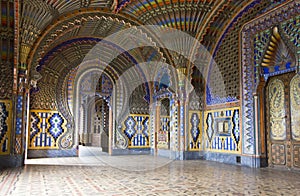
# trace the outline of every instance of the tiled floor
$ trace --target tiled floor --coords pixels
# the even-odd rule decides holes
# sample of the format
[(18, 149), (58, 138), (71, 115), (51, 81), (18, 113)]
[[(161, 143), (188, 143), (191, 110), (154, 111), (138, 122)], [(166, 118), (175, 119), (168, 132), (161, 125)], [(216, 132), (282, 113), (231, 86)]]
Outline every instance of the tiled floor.
[[(268, 168), (258, 169), (253, 169), (244, 167), (229, 165), (206, 161), (171, 161), (167, 159), (148, 156), (129, 156), (109, 157), (105, 155), (99, 155), (94, 157), (87, 156), (78, 158), (72, 158), (44, 159), (36, 160), (35, 164), (45, 163), (42, 165), (27, 165), (22, 168), (7, 169), (0, 171), (0, 195), (80, 195), (86, 195), (90, 196), (97, 195), (300, 195), (300, 172), (283, 171)], [(66, 165), (57, 165), (58, 163)]]

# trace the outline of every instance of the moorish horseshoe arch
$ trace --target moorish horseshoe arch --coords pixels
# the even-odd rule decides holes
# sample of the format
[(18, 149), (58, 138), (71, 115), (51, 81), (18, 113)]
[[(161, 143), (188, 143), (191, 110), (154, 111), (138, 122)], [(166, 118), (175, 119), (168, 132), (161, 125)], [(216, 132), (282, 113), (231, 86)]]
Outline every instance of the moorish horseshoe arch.
[[(79, 134), (78, 125), (80, 121), (78, 113), (80, 109), (81, 100), (80, 93), (79, 91), (81, 82), (84, 80), (85, 76), (86, 76), (91, 73), (95, 73), (99, 75), (99, 79), (102, 73), (103, 73), (113, 82), (115, 82), (115, 77), (108, 73), (104, 72), (103, 66), (95, 64), (96, 62), (91, 63), (87, 62), (84, 63), (87, 65), (84, 70), (80, 70), (79, 75), (76, 75), (75, 81), (74, 81), (73, 102), (74, 103), (73, 108), (73, 116), (75, 124), (74, 131), (74, 139), (77, 143), (75, 144), (78, 145), (79, 137), (78, 139)], [(116, 99), (112, 99), (114, 100), (109, 100), (109, 109), (112, 114), (114, 114), (115, 106), (114, 102), (115, 103)], [(113, 135), (112, 134), (112, 131), (114, 127), (114, 123), (109, 125), (112, 127), (109, 131), (109, 136)], [(113, 90), (111, 97), (116, 97), (114, 96), (118, 90)], [(112, 119), (110, 119), (110, 123), (113, 121), (114, 115), (111, 115)], [(90, 90), (94, 92), (96, 91), (96, 85), (93, 90)], [(110, 141), (113, 138), (109, 138)]]

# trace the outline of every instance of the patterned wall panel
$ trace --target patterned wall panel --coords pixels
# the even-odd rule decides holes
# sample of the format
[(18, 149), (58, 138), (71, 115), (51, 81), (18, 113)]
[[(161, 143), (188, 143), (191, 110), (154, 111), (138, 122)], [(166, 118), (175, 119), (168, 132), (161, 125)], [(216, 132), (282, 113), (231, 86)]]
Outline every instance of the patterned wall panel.
[(271, 147), (272, 160), (272, 164), (277, 165), (285, 165), (286, 163), (286, 150), (284, 145), (278, 144), (272, 144)]
[(158, 130), (157, 143), (157, 147), (161, 149), (169, 149), (170, 137), (170, 117), (168, 116), (161, 116), (160, 121), (160, 129)]
[(286, 139), (286, 120), (284, 117), (286, 112), (285, 109), (284, 87), (284, 83), (280, 80), (277, 79), (272, 81), (269, 85), (269, 97), (270, 103), (269, 101), (270, 113), (270, 136), (272, 140), (282, 140)]
[(300, 112), (299, 114), (300, 108), (300, 76), (297, 74), (292, 80), (290, 86), (290, 91), (291, 109), (291, 126), (292, 138), (299, 141), (300, 139)]
[(235, 153), (241, 153), (240, 148), (241, 144), (240, 139), (240, 109), (237, 107), (233, 108), (229, 108), (217, 110), (207, 111), (204, 113), (204, 117), (205, 121), (204, 120), (205, 148), (208, 151), (224, 152)]
[(59, 147), (58, 143), (60, 138), (62, 137), (66, 130), (66, 120), (59, 113), (55, 111), (37, 110), (31, 110), (30, 112), (31, 118), (29, 134), (29, 138), (28, 149), (58, 149)]
[[(281, 6), (279, 6), (271, 12), (267, 12), (263, 17), (259, 17), (244, 26), (241, 33), (241, 39), (242, 43), (241, 47), (241, 59), (242, 67), (241, 71), (242, 75), (242, 89), (241, 91), (243, 100), (242, 103), (242, 113), (243, 141), (243, 154), (255, 154), (255, 145), (254, 143), (255, 139), (255, 135), (253, 127), (255, 126), (255, 122), (254, 109), (253, 105), (254, 103), (253, 95), (256, 90), (256, 84), (257, 80), (254, 80), (255, 70), (254, 54), (255, 56), (254, 50), (256, 49), (254, 41), (257, 41), (253, 38), (260, 32), (265, 31), (288, 21), (293, 21), (286, 25), (288, 26), (283, 25), (282, 27), (287, 35), (289, 34), (288, 27), (292, 26), (296, 27), (300, 24), (295, 20), (290, 20), (299, 15), (298, 9), (293, 9), (299, 7), (299, 2), (295, 1), (291, 1)], [(291, 39), (291, 41), (297, 43), (297, 39)], [(293, 30), (290, 35), (295, 35)], [(289, 36), (292, 37), (298, 37), (296, 36)], [(293, 29), (298, 29), (296, 28), (290, 28)], [(264, 43), (264, 41), (260, 43)]]
[(11, 139), (10, 141), (11, 135), (11, 121), (12, 105), (11, 101), (1, 100), (0, 101), (0, 155), (10, 154), (10, 145)]
[[(210, 72), (207, 80), (206, 97), (206, 102), (208, 105), (221, 104), (219, 103), (231, 102), (235, 101), (239, 99), (239, 73), (238, 69), (239, 56), (238, 52), (239, 44), (239, 32), (241, 28), (246, 22), (250, 20), (256, 15), (257, 11), (261, 10), (264, 6), (258, 5), (260, 4), (256, 1), (247, 6), (243, 11), (236, 15), (232, 22), (227, 28), (225, 32), (222, 36), (214, 52), (213, 57), (216, 63), (217, 64), (210, 68)], [(257, 10), (254, 13), (253, 9)], [(220, 80), (223, 84), (221, 85)]]
[(299, 167), (300, 169), (300, 145), (295, 145), (293, 148), (293, 152), (294, 158), (293, 162), (294, 166)]
[(178, 130), (178, 105), (177, 105), (175, 100), (173, 99), (171, 99), (170, 104), (171, 105), (170, 108), (171, 108), (170, 113), (170, 150), (175, 151), (177, 151), (179, 147), (178, 144), (178, 138), (179, 134)]
[(15, 144), (14, 149), (15, 153), (20, 154), (21, 154), (22, 150), (22, 131), (23, 113), (23, 96), (19, 95), (17, 97), (16, 114), (16, 119), (15, 136)]
[(0, 0), (0, 7), (1, 5), (0, 12), (0, 46), (1, 50), (0, 55), (0, 70), (1, 68), (0, 77), (0, 99), (10, 99), (12, 95), (13, 83), (13, 73), (14, 51), (14, 3), (12, 0), (8, 1), (9, 0)]
[(281, 26), (284, 30), (284, 32), (288, 35), (290, 40), (293, 44), (295, 46), (298, 48), (300, 47), (300, 38), (299, 34), (300, 28), (300, 15), (297, 16), (287, 21), (283, 22)]
[(198, 151), (202, 149), (202, 131), (203, 133), (202, 126), (202, 112), (198, 111), (190, 111), (189, 114), (189, 129), (188, 133), (189, 143), (189, 151)]
[(122, 130), (127, 137), (129, 142), (128, 143), (128, 148), (148, 148), (150, 147), (149, 140), (149, 115), (134, 114), (130, 114), (132, 115), (129, 115), (125, 121), (124, 121)]

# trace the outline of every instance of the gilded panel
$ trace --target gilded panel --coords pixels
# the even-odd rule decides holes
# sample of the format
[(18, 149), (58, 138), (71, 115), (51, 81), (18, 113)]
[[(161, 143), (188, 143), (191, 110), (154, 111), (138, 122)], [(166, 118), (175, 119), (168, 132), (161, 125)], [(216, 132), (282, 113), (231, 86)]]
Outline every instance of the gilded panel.
[(11, 131), (11, 119), (12, 109), (12, 105), (11, 101), (7, 100), (1, 100), (0, 103), (0, 155), (6, 155), (10, 153)]
[(286, 123), (285, 112), (286, 114), (285, 107), (284, 89), (284, 85), (281, 80), (275, 79), (269, 85), (268, 94), (269, 100), (270, 120), (270, 136), (272, 140), (282, 140), (286, 139), (286, 131), (285, 126), (286, 128)]
[(291, 126), (292, 138), (299, 141), (300, 139), (300, 98), (300, 76), (297, 74), (292, 80), (290, 86), (290, 97), (291, 105), (290, 103), (291, 111)]

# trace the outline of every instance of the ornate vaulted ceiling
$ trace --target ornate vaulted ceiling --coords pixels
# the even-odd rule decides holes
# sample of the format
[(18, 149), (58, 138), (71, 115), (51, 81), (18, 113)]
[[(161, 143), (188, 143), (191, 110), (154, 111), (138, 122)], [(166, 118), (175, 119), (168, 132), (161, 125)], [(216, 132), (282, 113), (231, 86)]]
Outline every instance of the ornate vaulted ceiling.
[[(212, 55), (230, 26), (231, 30), (234, 24), (252, 7), (250, 18), (256, 15), (252, 13), (255, 6), (258, 5), (260, 11), (283, 1), (251, 0), (137, 0), (45, 0), (23, 0), (20, 11), (20, 18), (21, 58), (25, 57), (27, 63), (31, 70), (32, 74), (36, 74), (36, 68), (43, 76), (51, 72), (57, 79), (62, 76), (80, 64), (89, 50), (101, 40), (106, 37), (122, 30), (141, 25), (158, 25), (164, 27), (171, 27), (185, 32), (199, 40), (208, 50)], [(154, 59), (164, 59), (171, 64), (176, 64), (176, 59), (172, 58), (173, 53), (160, 48), (147, 47), (134, 49), (115, 58), (110, 64), (116, 75), (120, 75), (131, 67), (139, 62), (143, 62), (155, 53)], [(110, 43), (106, 43), (108, 48), (101, 52), (104, 54), (101, 58), (108, 58), (116, 51), (121, 49)], [(159, 41), (149, 35), (149, 32), (144, 31), (145, 37), (154, 44)], [(238, 35), (238, 30), (234, 31), (236, 38)], [(42, 80), (45, 82), (47, 77)]]
[(188, 0), (184, 1), (172, 0), (134, 0), (130, 1), (126, 0), (117, 1), (109, 0), (74, 0), (70, 1), (60, 0), (24, 0), (21, 11), (21, 42), (33, 48), (30, 55), (29, 63), (35, 65), (54, 47), (70, 39), (81, 37), (93, 37), (102, 38), (123, 28), (127, 28), (133, 25), (147, 24), (165, 26), (178, 29), (188, 33), (208, 45), (214, 44), (228, 23), (232, 20), (232, 16), (238, 13), (247, 4), (252, 1), (243, 0), (239, 1), (227, 0), (229, 1), (221, 0), (216, 1), (208, 0)]

